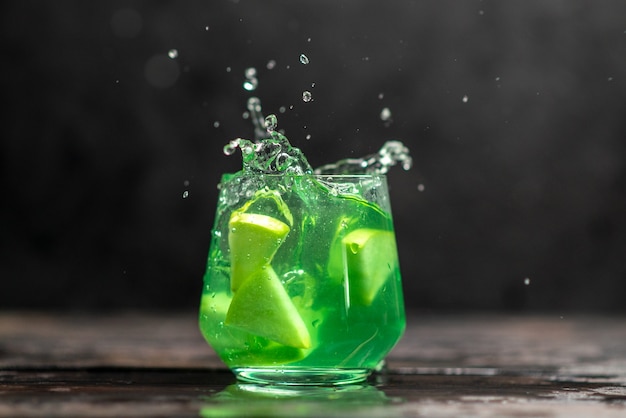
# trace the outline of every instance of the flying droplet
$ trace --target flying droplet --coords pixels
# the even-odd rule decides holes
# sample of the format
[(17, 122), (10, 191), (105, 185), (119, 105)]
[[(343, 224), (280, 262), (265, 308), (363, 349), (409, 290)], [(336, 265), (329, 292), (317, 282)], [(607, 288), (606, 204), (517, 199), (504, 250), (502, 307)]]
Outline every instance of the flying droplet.
[(246, 79), (243, 84), (243, 88), (248, 91), (253, 91), (257, 88), (258, 84), (258, 80), (255, 78), (248, 78), (250, 79)]
[(219, 121), (215, 121), (213, 124), (214, 128), (218, 128), (220, 126), (220, 122)]
[(267, 62), (266, 67), (266, 68), (270, 70), (276, 67), (276, 62), (275, 60), (271, 60)]
[(462, 102), (465, 103), (467, 103), (469, 101), (469, 97), (466, 95), (465, 94), (462, 98)]
[(310, 62), (308, 57), (304, 54), (301, 54), (300, 57), (300, 62), (305, 65), (310, 63), (308, 62)]
[(271, 132), (275, 131), (277, 124), (278, 123), (277, 118), (274, 114), (269, 114), (265, 119), (265, 126), (268, 133)]
[(178, 50), (176, 49), (170, 49), (168, 52), (168, 54), (169, 58), (174, 59), (178, 57)]
[(391, 118), (391, 112), (389, 108), (388, 107), (384, 107), (386, 108), (383, 108), (380, 114), (380, 119), (384, 121), (389, 121)]
[(209, 31), (209, 27), (207, 24), (205, 27), (205, 31)]
[(305, 102), (309, 102), (313, 100), (311, 92), (307, 91), (304, 91), (302, 95), (302, 100)]
[(530, 278), (526, 277), (524, 280), (524, 285), (528, 286), (530, 283)]
[(185, 190), (182, 195), (182, 198), (185, 199), (189, 196), (189, 192), (186, 190)]
[(425, 189), (425, 188), (424, 184), (420, 184), (422, 183), (418, 184), (417, 189), (419, 192), (423, 192)]
[(250, 67), (245, 70), (245, 77), (247, 78), (251, 78), (255, 77), (257, 73), (256, 68), (252, 67)]

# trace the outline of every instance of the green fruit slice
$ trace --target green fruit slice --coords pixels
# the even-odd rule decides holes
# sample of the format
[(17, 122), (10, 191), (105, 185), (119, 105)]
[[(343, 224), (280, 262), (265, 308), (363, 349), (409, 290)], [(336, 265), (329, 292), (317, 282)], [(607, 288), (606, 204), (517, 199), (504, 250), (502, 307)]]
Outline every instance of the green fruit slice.
[(394, 233), (390, 231), (371, 229), (358, 229), (348, 234), (342, 241), (344, 246), (345, 264), (351, 299), (367, 305), (372, 303), (380, 289), (397, 268), (397, 252)]
[(251, 349), (247, 348), (241, 351), (233, 350), (228, 353), (228, 363), (230, 367), (247, 366), (273, 366), (296, 362), (304, 358), (310, 350), (287, 346), (270, 341), (265, 347)]
[(281, 282), (272, 267), (268, 265), (246, 279), (241, 285), (233, 298), (226, 316), (225, 324), (244, 330), (252, 334), (257, 335), (287, 346), (299, 348), (309, 348), (311, 344), (311, 338), (307, 328), (300, 315), (284, 288)]
[(257, 336), (252, 336), (247, 332), (237, 328), (220, 325), (225, 319), (232, 297), (224, 292), (212, 294), (206, 293), (201, 297), (200, 320), (200, 330), (212, 347), (217, 350), (227, 364), (232, 367), (240, 365), (255, 366), (273, 366), (298, 361), (305, 357), (310, 350), (286, 346), (272, 341), (259, 342)]
[(248, 213), (234, 212), (229, 221), (229, 233), (228, 237), (231, 259), (231, 290), (236, 291), (248, 277), (270, 263), (277, 250), (290, 230), (289, 226), (280, 220), (265, 215)]

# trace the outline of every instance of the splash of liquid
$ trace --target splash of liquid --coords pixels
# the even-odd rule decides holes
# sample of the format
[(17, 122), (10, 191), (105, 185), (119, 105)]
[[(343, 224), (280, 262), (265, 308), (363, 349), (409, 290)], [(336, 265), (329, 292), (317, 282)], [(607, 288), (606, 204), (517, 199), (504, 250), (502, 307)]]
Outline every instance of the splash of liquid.
[(226, 155), (232, 155), (238, 147), (242, 152), (243, 164), (243, 171), (270, 174), (288, 173), (293, 174), (312, 174), (313, 170), (301, 150), (291, 145), (286, 137), (276, 130), (278, 122), (277, 117), (273, 114), (263, 117), (260, 100), (254, 97), (248, 100), (248, 109), (255, 128), (255, 141), (239, 138), (233, 140), (223, 148)]
[(400, 163), (404, 170), (409, 170), (412, 166), (412, 158), (409, 153), (409, 149), (400, 141), (393, 140), (385, 142), (377, 153), (370, 154), (360, 158), (353, 158), (343, 159), (336, 162), (319, 167), (314, 170), (314, 174), (386, 174), (390, 168)]
[(239, 138), (233, 140), (224, 147), (224, 153), (231, 156), (237, 149), (241, 150), (243, 161), (243, 171), (253, 173), (277, 174), (281, 173), (304, 174), (386, 174), (392, 166), (400, 164), (404, 170), (409, 170), (412, 166), (412, 159), (409, 153), (409, 149), (400, 141), (387, 141), (378, 152), (359, 158), (344, 159), (313, 169), (300, 149), (292, 146), (286, 136), (277, 131), (278, 119), (273, 113), (264, 118), (262, 112), (261, 103), (258, 98), (253, 97), (248, 100), (247, 108), (255, 129), (255, 141)]

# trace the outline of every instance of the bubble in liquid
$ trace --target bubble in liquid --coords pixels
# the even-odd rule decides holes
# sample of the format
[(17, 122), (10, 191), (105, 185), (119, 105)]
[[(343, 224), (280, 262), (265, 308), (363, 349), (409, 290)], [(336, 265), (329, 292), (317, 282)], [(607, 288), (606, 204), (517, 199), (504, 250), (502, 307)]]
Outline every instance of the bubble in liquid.
[(177, 49), (170, 49), (168, 52), (168, 54), (169, 58), (174, 59), (178, 57), (178, 53)]
[(312, 97), (312, 95), (310, 91), (304, 91), (302, 94), (302, 100), (305, 102), (309, 102), (313, 100)]
[(380, 114), (380, 116), (381, 120), (385, 121), (389, 121), (391, 118), (391, 112), (389, 108), (388, 107), (384, 107), (386, 108), (383, 108)]
[(309, 64), (310, 60), (309, 59), (305, 54), (301, 54), (299, 60), (300, 58), (300, 62), (305, 65), (308, 64)]

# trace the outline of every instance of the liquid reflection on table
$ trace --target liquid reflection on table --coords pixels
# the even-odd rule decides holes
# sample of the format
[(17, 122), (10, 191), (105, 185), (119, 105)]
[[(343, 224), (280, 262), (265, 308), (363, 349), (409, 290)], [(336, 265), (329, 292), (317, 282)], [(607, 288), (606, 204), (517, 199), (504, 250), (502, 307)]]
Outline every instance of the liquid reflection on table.
[(373, 376), (367, 384), (332, 388), (272, 387), (238, 383), (199, 336), (194, 313), (173, 315), (135, 314), (104, 316), (80, 316), (14, 313), (0, 314), (0, 416), (296, 416), (379, 416), (480, 417), (503, 416), (626, 417), (626, 319), (615, 317), (580, 317), (542, 316), (520, 317), (498, 316), (411, 316), (406, 336), (388, 358), (388, 367), (384, 372)]

